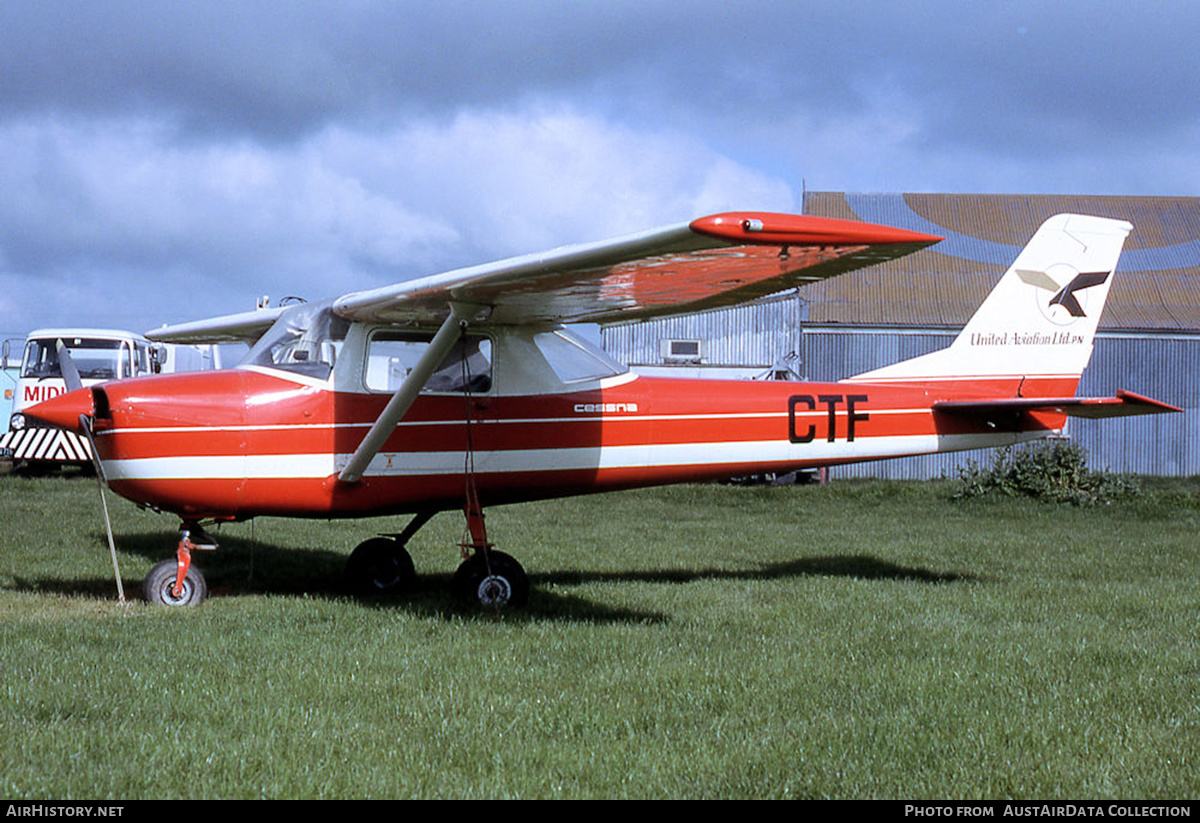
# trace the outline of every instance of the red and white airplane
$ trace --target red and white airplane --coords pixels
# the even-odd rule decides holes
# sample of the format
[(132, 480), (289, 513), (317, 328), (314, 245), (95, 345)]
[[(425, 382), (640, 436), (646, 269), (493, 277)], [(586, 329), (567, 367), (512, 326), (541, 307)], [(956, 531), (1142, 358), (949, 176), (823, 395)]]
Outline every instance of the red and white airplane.
[(639, 377), (563, 328), (562, 323), (633, 319), (732, 304), (920, 250), (940, 238), (872, 224), (772, 213), (726, 213), (627, 237), (464, 269), (329, 300), (166, 327), (148, 335), (165, 342), (256, 341), (240, 366), (232, 370), (123, 380), (72, 391), (27, 410), (27, 416), (92, 436), (101, 474), (112, 490), (138, 504), (177, 514), (183, 523), (175, 558), (158, 563), (142, 587), (148, 600), (170, 605), (195, 604), (206, 596), (205, 580), (190, 560), (194, 548), (216, 548), (203, 526), (267, 515), (314, 518), (415, 514), (402, 533), (369, 539), (351, 553), (346, 572), (361, 591), (403, 590), (415, 573), (405, 543), (435, 512), (464, 510), (471, 540), (453, 587), (471, 602), (518, 605), (528, 598), (529, 580), (514, 558), (491, 548), (482, 515), (485, 505), (796, 469), (900, 456), (1008, 445), (1052, 434), (1072, 415), (1096, 417), (1176, 411), (1172, 406), (1125, 392), (1106, 398), (1074, 397), (1130, 224), (1077, 214), (1053, 216), (1043, 225), (954, 342), (942, 351), (828, 384)]

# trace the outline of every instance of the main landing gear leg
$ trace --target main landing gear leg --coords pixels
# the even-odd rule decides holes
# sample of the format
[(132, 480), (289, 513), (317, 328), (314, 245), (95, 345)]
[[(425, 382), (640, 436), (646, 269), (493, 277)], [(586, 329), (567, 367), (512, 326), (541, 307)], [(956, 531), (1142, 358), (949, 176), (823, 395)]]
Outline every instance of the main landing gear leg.
[(487, 537), (482, 507), (472, 489), (463, 508), (471, 536), (471, 544), (463, 544), (464, 556), (469, 548), (472, 552), (459, 567), (454, 576), (452, 586), (456, 597), (466, 604), (476, 604), (494, 608), (519, 607), (527, 603), (530, 586), (528, 577), (518, 561), (506, 554), (492, 549)]
[(207, 586), (204, 576), (192, 564), (192, 550), (216, 550), (217, 544), (196, 522), (185, 522), (181, 527), (175, 558), (162, 561), (154, 566), (143, 582), (143, 597), (147, 602), (170, 606), (192, 606), (200, 604), (207, 596)]
[(357, 546), (348, 559), (345, 570), (345, 579), (350, 590), (361, 595), (398, 593), (411, 588), (416, 580), (414, 563), (406, 547), (408, 540), (433, 517), (436, 511), (419, 512), (400, 534), (383, 535), (365, 541)]

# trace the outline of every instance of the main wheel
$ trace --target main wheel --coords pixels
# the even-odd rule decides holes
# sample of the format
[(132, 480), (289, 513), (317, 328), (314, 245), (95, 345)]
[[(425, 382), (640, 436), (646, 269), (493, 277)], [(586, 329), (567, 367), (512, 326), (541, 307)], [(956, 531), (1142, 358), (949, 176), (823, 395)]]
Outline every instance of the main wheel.
[(198, 606), (207, 596), (207, 586), (204, 576), (194, 565), (190, 566), (180, 589), (176, 590), (176, 582), (178, 566), (176, 559), (168, 559), (156, 564), (144, 580), (142, 589), (143, 597), (147, 602), (168, 606)]
[(452, 585), (456, 597), (465, 604), (476, 604), (488, 607), (498, 608), (523, 606), (528, 600), (530, 585), (528, 577), (519, 562), (505, 553), (489, 550), (477, 552), (460, 565), (454, 576)]
[(411, 587), (415, 581), (415, 569), (411, 556), (402, 544), (389, 538), (377, 537), (365, 541), (355, 548), (347, 562), (345, 572), (347, 582), (351, 590), (359, 594), (383, 594), (400, 592)]

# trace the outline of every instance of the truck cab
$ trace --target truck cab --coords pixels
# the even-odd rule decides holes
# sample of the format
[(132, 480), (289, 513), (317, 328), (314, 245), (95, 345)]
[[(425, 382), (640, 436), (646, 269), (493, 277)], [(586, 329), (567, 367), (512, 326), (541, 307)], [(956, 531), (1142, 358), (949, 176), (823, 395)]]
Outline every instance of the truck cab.
[(162, 371), (167, 358), (166, 347), (153, 343), (140, 334), (122, 330), (75, 328), (50, 328), (33, 331), (25, 339), (22, 353), (18, 361), (7, 340), (3, 354), (3, 366), (6, 371), (19, 363), (7, 430), (0, 438), (0, 456), (12, 459), (15, 470), (33, 473), (66, 467), (91, 465), (90, 445), (76, 433), (35, 426), (26, 421), (23, 410), (67, 391), (58, 353), (59, 340), (69, 352), (85, 387), (108, 381), (148, 375)]

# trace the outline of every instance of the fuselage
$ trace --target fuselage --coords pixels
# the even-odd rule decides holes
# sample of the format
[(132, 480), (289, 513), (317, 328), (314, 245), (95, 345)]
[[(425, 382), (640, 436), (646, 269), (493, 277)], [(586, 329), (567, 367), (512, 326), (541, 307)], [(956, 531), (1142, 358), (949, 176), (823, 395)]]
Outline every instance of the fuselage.
[[(1061, 414), (1027, 414), (1006, 430), (932, 410), (935, 400), (1013, 396), (1021, 378), (927, 381), (916, 384), (827, 383), (654, 378), (615, 369), (577, 376), (533, 337), (562, 332), (499, 326), (480, 333), (488, 359), (481, 378), (420, 396), (371, 461), (359, 482), (346, 484), (336, 477), (392, 396), (386, 369), (403, 371), (402, 356), (389, 347), (385, 363), (371, 341), (383, 338), (383, 329), (351, 327), (326, 375), (251, 364), (231, 370), (118, 381), (93, 390), (96, 446), (111, 488), (133, 501), (195, 519), (233, 520), (265, 515), (329, 518), (462, 508), (468, 477), (484, 505), (808, 468), (889, 457), (1002, 445), (1047, 434), (1063, 425)], [(1069, 378), (1061, 386), (1041, 387), (1047, 393), (1075, 391)]]

